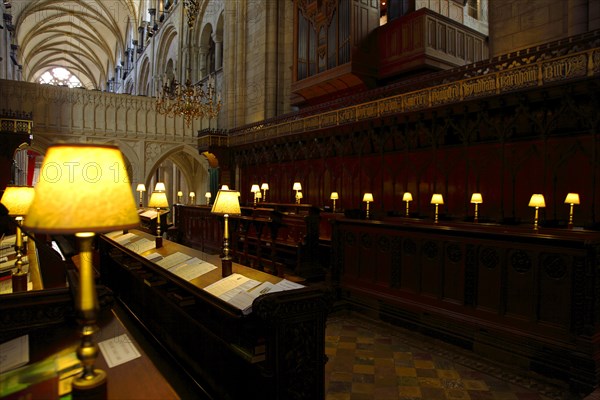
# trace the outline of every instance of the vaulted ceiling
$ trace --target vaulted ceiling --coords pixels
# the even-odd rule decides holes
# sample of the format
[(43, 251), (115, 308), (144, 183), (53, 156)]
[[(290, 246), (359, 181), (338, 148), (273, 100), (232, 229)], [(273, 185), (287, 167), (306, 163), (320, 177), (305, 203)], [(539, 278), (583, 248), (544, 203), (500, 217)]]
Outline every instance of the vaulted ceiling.
[(11, 6), (9, 10), (13, 17), (12, 22), (15, 29), (16, 44), (19, 45), (17, 58), (23, 69), (23, 79), (27, 81), (36, 81), (39, 76), (52, 67), (61, 66), (76, 74), (87, 89), (100, 89), (121, 58), (127, 46), (128, 31), (137, 28), (140, 0), (9, 0)]

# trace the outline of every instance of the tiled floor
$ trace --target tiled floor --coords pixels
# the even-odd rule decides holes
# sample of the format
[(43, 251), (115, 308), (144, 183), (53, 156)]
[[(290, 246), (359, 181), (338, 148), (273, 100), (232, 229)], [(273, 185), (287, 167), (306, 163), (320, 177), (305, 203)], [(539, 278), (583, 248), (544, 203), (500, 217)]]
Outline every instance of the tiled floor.
[(472, 353), (405, 329), (349, 313), (332, 314), (328, 319), (326, 334), (326, 353), (329, 359), (326, 365), (326, 400), (568, 400), (581, 399), (586, 396), (571, 394), (563, 382), (555, 382), (525, 371), (513, 370), (509, 367), (495, 364)]

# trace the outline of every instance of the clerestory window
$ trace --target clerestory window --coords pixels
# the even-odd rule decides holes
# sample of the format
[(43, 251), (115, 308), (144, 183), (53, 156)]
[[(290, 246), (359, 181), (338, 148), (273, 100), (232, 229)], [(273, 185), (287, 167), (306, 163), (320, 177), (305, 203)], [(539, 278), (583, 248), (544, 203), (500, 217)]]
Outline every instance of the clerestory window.
[(47, 71), (39, 77), (39, 84), (46, 84), (58, 86), (66, 86), (72, 88), (83, 87), (81, 81), (73, 74), (68, 70), (62, 67), (56, 67)]

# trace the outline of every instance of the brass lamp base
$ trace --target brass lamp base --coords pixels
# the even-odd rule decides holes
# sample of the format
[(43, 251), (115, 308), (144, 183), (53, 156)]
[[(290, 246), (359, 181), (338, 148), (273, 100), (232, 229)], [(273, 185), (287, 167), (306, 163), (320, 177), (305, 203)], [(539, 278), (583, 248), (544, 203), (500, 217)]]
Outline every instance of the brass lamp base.
[(107, 399), (107, 376), (105, 371), (98, 369), (94, 369), (94, 375), (90, 377), (77, 377), (72, 380), (72, 398), (76, 400), (86, 400)]
[(19, 272), (15, 272), (12, 276), (12, 291), (15, 292), (20, 292), (27, 291), (28, 275), (26, 272), (22, 271), (17, 271)]

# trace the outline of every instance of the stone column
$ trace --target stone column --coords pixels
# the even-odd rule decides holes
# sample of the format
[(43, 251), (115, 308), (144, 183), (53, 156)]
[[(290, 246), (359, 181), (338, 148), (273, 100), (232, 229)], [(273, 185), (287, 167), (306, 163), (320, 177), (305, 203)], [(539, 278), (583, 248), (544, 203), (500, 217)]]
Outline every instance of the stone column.
[(568, 0), (568, 35), (570, 36), (587, 32), (588, 30), (588, 14), (589, 0)]

